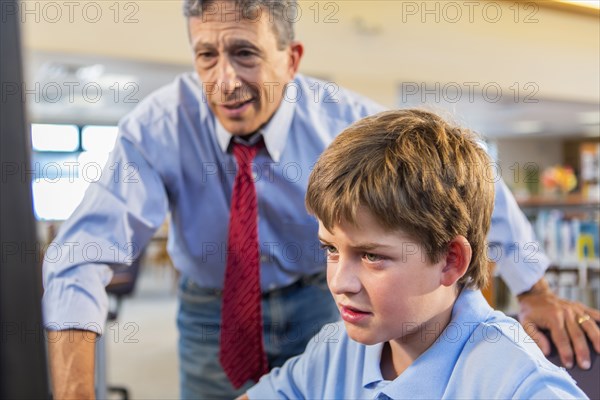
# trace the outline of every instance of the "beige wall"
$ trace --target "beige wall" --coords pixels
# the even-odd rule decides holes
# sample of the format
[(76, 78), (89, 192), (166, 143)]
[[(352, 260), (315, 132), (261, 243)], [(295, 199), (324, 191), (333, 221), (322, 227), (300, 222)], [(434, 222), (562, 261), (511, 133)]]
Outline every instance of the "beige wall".
[(527, 177), (532, 178), (525, 170), (526, 166), (533, 164), (533, 168), (541, 174), (544, 169), (552, 166), (561, 164), (563, 161), (563, 148), (562, 141), (558, 140), (550, 140), (542, 141), (538, 139), (516, 139), (502, 139), (496, 141), (499, 156), (498, 163), (498, 170), (507, 185), (514, 190), (525, 189)]
[[(599, 102), (600, 27), (598, 18), (541, 7), (527, 7), (527, 3), (500, 0), (492, 1), (388, 1), (360, 0), (314, 1), (299, 2), (302, 13), (297, 26), (297, 36), (307, 45), (302, 71), (325, 77), (389, 105), (395, 104), (399, 82), (457, 83), (476, 82), (482, 85), (493, 82), (507, 88), (516, 83), (521, 86), (533, 81), (539, 89), (538, 97)], [(26, 47), (33, 50), (83, 54), (182, 64), (190, 62), (184, 19), (181, 15), (181, 0), (116, 1), (106, 0), (75, 2), (73, 6), (65, 6), (68, 1), (46, 2), (60, 5), (61, 18), (57, 18), (57, 11), (42, 1), (24, 1), (20, 7), (31, 12), (23, 15)], [(424, 5), (434, 14), (424, 14)], [(103, 14), (96, 18), (98, 8)], [(133, 21), (126, 24), (127, 15)], [(457, 11), (463, 16), (457, 19)]]

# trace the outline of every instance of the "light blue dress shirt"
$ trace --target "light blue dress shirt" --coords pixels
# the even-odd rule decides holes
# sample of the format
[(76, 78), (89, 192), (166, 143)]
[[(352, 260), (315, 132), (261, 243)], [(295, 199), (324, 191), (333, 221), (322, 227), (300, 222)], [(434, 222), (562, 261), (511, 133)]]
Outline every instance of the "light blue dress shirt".
[[(151, 238), (170, 212), (168, 251), (176, 268), (204, 288), (222, 288), (225, 271), (230, 200), (236, 169), (235, 159), (228, 149), (231, 137), (210, 111), (197, 76), (191, 73), (179, 76), (174, 82), (151, 95), (120, 122), (118, 139), (100, 180), (90, 185), (80, 206), (63, 226), (45, 257), (43, 310), (47, 328), (55, 330), (73, 327), (100, 332), (106, 317), (108, 300), (104, 289), (112, 277), (109, 263), (130, 263)], [(255, 158), (254, 169), (259, 211), (258, 225), (261, 257), (261, 288), (266, 291), (291, 284), (302, 276), (324, 270), (325, 262), (317, 238), (317, 222), (305, 212), (304, 199), (309, 174), (318, 157), (337, 134), (354, 121), (385, 109), (364, 97), (298, 74), (277, 111), (261, 132), (266, 145)], [(548, 262), (540, 252), (528, 259), (516, 253), (524, 244), (533, 242), (532, 230), (504, 185), (498, 182), (491, 240), (500, 245), (499, 258), (500, 271), (513, 291), (520, 292), (529, 288), (542, 276)]]
[(491, 308), (478, 290), (463, 290), (454, 305), (451, 321), (434, 344), (412, 363), (402, 374), (392, 381), (385, 381), (381, 375), (380, 362), (383, 343), (367, 346), (350, 339), (342, 322), (326, 325), (309, 343), (304, 353), (287, 361), (281, 368), (275, 368), (248, 391), (250, 399), (550, 399), (587, 398), (564, 369), (557, 367), (545, 358), (538, 347), (524, 331), (518, 322)]

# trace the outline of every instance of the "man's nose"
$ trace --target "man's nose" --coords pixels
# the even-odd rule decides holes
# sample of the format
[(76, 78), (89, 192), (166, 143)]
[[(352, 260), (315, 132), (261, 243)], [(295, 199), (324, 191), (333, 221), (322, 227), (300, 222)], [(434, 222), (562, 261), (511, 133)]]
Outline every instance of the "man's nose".
[(238, 77), (235, 67), (231, 62), (227, 56), (223, 56), (220, 61), (218, 68), (218, 73), (217, 82), (218, 86), (224, 94), (230, 94), (234, 92), (238, 87), (241, 87), (241, 82)]

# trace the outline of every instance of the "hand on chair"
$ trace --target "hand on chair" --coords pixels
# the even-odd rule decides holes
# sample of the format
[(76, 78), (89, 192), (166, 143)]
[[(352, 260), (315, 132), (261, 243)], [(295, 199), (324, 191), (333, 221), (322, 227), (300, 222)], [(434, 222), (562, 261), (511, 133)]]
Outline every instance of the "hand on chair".
[(520, 306), (519, 319), (525, 330), (533, 339), (542, 350), (545, 355), (549, 355), (551, 347), (549, 340), (539, 329), (546, 329), (550, 331), (550, 336), (558, 351), (562, 364), (567, 368), (572, 368), (574, 364), (574, 354), (578, 366), (583, 369), (590, 369), (590, 351), (585, 337), (589, 338), (595, 351), (600, 354), (600, 329), (595, 321), (600, 321), (600, 311), (586, 306), (581, 303), (561, 299), (551, 291), (546, 281), (542, 279), (532, 287), (529, 291), (518, 296)]

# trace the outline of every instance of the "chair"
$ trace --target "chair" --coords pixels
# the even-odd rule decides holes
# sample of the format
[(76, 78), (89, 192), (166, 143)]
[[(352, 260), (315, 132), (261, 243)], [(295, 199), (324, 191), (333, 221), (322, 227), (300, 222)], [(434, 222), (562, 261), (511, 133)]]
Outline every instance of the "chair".
[[(590, 399), (600, 399), (600, 359), (593, 348), (589, 338), (588, 340), (588, 345), (590, 349), (591, 367), (589, 370), (584, 370), (576, 366), (567, 371), (575, 380), (580, 388), (583, 390)], [(552, 343), (551, 353), (547, 358), (556, 365), (562, 366), (556, 347)], [(541, 331), (548, 337), (550, 337), (549, 332), (545, 331)]]
[[(111, 265), (114, 275), (106, 290), (109, 297), (115, 299), (114, 306), (108, 310), (107, 325), (117, 319), (123, 298), (133, 293), (140, 269), (143, 254), (141, 254), (130, 266), (126, 265), (118, 264)], [(121, 396), (125, 400), (129, 399), (129, 393), (126, 387), (120, 386), (107, 386), (106, 371), (107, 362), (106, 357), (106, 335), (102, 335), (98, 340), (96, 346), (96, 399), (104, 399), (108, 398), (108, 393), (115, 393)]]

